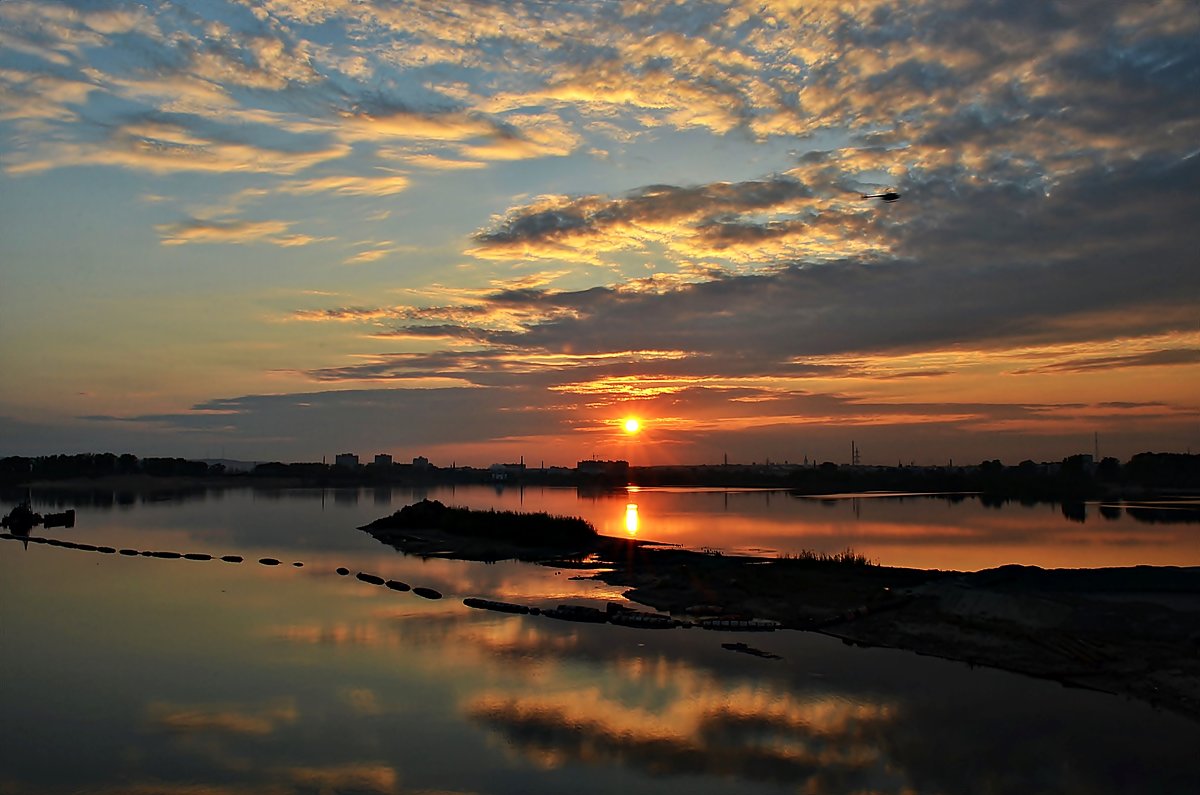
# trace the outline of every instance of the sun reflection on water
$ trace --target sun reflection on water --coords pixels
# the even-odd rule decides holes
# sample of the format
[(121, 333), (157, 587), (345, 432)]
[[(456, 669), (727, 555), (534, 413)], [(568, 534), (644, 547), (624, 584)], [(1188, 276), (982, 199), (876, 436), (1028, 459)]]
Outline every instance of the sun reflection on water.
[(637, 534), (639, 527), (639, 522), (638, 505), (635, 503), (629, 503), (626, 505), (625, 520), (625, 530), (631, 537)]

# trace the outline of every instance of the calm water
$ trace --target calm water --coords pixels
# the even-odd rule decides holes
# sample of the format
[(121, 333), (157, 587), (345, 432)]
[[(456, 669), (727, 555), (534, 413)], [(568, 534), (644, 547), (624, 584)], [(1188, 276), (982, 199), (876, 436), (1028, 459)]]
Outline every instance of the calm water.
[[(582, 498), (572, 490), (458, 490), (279, 492), (227, 491), (158, 501), (74, 499), (79, 525), (45, 535), (118, 548), (243, 555), (247, 562), (163, 560), (0, 541), (0, 645), (6, 674), (0, 678), (0, 793), (432, 793), (687, 792), (710, 793), (1195, 793), (1200, 779), (1200, 724), (1123, 699), (898, 651), (858, 649), (814, 633), (787, 632), (742, 636), (693, 630), (643, 631), (472, 611), (460, 603), (465, 596), (512, 598), (537, 605), (620, 597), (604, 587), (546, 567), (408, 559), (353, 528), (424, 495), (457, 504), (583, 514), (604, 531), (730, 550), (856, 549), (886, 564), (973, 568), (1014, 561), (1045, 565), (1200, 564), (1197, 524), (1144, 522), (1090, 505), (1082, 523), (1049, 506), (984, 509), (975, 500), (799, 500), (780, 493), (652, 491)], [(337, 565), (435, 588), (446, 596), (434, 602), (335, 575)], [(775, 661), (725, 651), (720, 643), (739, 639), (785, 658)], [(35, 508), (51, 510), (57, 501), (35, 494)], [(284, 562), (272, 568), (255, 562), (266, 555)]]

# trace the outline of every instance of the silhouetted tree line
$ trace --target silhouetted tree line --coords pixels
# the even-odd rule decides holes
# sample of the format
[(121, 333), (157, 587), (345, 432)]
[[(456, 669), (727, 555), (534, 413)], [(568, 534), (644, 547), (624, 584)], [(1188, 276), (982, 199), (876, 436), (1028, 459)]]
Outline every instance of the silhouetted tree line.
[(1125, 465), (1112, 456), (1095, 463), (1088, 455), (1075, 455), (1053, 463), (1037, 463), (1029, 459), (1008, 467), (997, 460), (986, 460), (975, 466), (959, 467), (845, 467), (828, 463), (793, 471), (789, 488), (802, 493), (847, 492), (870, 490), (976, 492), (996, 498), (1060, 499), (1064, 497), (1082, 499), (1125, 490), (1200, 490), (1200, 455), (1146, 452), (1135, 455)]
[[(1088, 455), (1074, 455), (1049, 464), (1026, 460), (1011, 466), (992, 459), (967, 467), (856, 467), (827, 462), (814, 466), (711, 466), (629, 467), (630, 485), (756, 486), (786, 488), (800, 494), (886, 490), (908, 492), (977, 492), (994, 499), (1083, 499), (1123, 491), (1200, 491), (1200, 455), (1146, 452), (1137, 454), (1124, 464), (1111, 456), (1095, 463)], [(14, 486), (39, 481), (133, 475), (160, 477), (214, 478), (228, 475), (222, 465), (179, 458), (140, 458), (130, 454), (88, 453), (37, 457), (9, 457), (0, 459), (0, 485)], [(235, 476), (252, 480), (283, 479), (308, 485), (357, 485), (379, 483), (491, 483), (492, 477), (488, 469), (420, 467), (406, 465), (343, 467), (321, 463), (270, 463), (258, 464), (252, 471)], [(567, 469), (529, 469), (507, 484), (585, 485), (592, 482)]]
[(40, 457), (9, 457), (0, 459), (0, 484), (15, 484), (32, 481), (83, 478), (98, 478), (122, 475), (144, 474), (159, 477), (203, 477), (223, 472), (223, 466), (211, 467), (207, 463), (180, 458), (139, 458), (130, 454), (117, 455), (110, 453), (83, 453), (71, 455), (55, 455)]
[(394, 464), (382, 466), (371, 463), (363, 464), (353, 468), (323, 463), (292, 463), (271, 462), (256, 465), (250, 473), (249, 477), (287, 479), (313, 485), (349, 485), (403, 483), (482, 483), (491, 481), (490, 471), (464, 467), (444, 469), (433, 466), (418, 467), (408, 464)]

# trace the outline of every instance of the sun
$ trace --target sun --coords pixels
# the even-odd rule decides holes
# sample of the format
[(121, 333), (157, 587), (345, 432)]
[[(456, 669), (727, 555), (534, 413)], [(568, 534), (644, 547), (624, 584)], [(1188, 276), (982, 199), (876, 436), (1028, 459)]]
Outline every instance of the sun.
[(641, 424), (636, 418), (628, 418), (623, 421), (624, 431), (629, 434), (635, 434), (640, 430)]

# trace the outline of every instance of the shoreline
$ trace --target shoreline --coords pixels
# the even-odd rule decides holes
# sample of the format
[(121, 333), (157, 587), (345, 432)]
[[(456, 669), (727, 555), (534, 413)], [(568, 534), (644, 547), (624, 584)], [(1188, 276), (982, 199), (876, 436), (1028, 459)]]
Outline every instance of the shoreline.
[[(635, 467), (630, 470), (644, 476), (607, 480), (530, 470), (523, 476), (499, 484), (507, 488), (572, 488), (590, 492), (621, 491), (629, 489), (762, 490), (784, 491), (803, 498), (832, 499), (851, 497), (962, 495), (987, 500), (1064, 504), (1095, 502), (1200, 502), (1200, 484), (1097, 483), (1088, 488), (1048, 481), (1033, 489), (964, 478), (903, 480), (898, 482), (877, 473), (848, 470), (845, 477), (825, 478), (815, 481), (789, 480), (770, 470), (751, 467), (697, 467)], [(32, 489), (47, 491), (120, 491), (149, 492), (185, 489), (260, 488), (334, 489), (338, 488), (427, 487), (458, 485), (497, 485), (486, 470), (462, 468), (385, 472), (353, 472), (325, 466), (319, 471), (292, 471), (282, 464), (279, 469), (259, 473), (245, 472), (190, 474), (109, 473), (92, 475), (80, 473), (61, 477), (4, 478), (0, 490), (17, 492)], [(704, 471), (706, 476), (697, 480), (695, 471)]]

